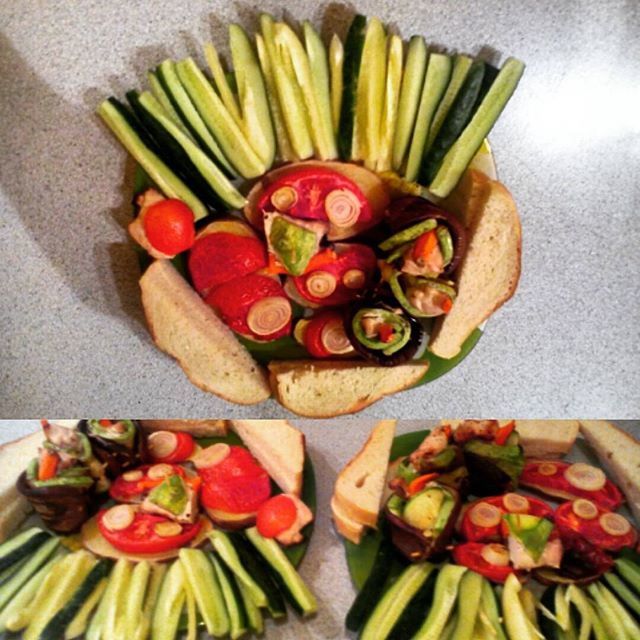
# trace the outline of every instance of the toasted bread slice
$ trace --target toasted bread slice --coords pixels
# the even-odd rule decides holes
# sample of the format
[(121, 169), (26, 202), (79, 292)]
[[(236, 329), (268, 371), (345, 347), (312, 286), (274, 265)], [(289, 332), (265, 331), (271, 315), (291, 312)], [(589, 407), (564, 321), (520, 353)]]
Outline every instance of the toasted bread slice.
[(357, 412), (374, 403), (383, 397), (413, 387), (428, 371), (428, 362), (414, 362), (393, 367), (384, 367), (364, 362), (339, 360), (295, 360), (273, 362), (269, 364), (273, 393), (280, 403), (291, 411), (300, 415), (313, 418), (327, 418)]
[(596, 453), (600, 462), (623, 492), (637, 522), (640, 522), (640, 442), (628, 433), (609, 422), (600, 420), (580, 420), (580, 431), (584, 437)]
[(232, 428), (240, 437), (260, 463), (266, 470), (280, 488), (285, 492), (300, 496), (302, 491), (305, 453), (305, 438), (303, 433), (291, 425), (285, 420), (235, 420), (231, 422)]
[(228, 431), (228, 425), (226, 420), (187, 420), (161, 419), (159, 420), (140, 420), (140, 424), (145, 432), (151, 432), (163, 430), (178, 432), (182, 431), (189, 433), (195, 437), (221, 437), (227, 435)]
[(377, 527), (380, 508), (386, 481), (390, 452), (395, 434), (396, 420), (382, 420), (375, 427), (363, 447), (338, 475), (335, 486), (334, 495), (335, 502), (346, 516), (356, 522), (369, 527)]
[(366, 529), (364, 525), (354, 520), (343, 510), (341, 506), (333, 496), (330, 504), (336, 529), (340, 535), (355, 544), (359, 544), (361, 541)]
[(140, 280), (143, 307), (151, 334), (157, 346), (176, 359), (192, 383), (227, 400), (241, 404), (254, 404), (267, 399), (270, 394), (266, 373), (238, 341), (233, 333), (204, 302), (168, 260), (157, 260), (149, 267)]
[[(516, 420), (516, 428), (520, 437), (520, 443), (524, 450), (525, 456), (529, 458), (558, 458), (567, 454), (574, 445), (579, 429), (579, 424), (577, 420)], [(440, 424), (446, 424), (455, 427), (464, 420), (442, 420)], [(510, 420), (498, 420), (501, 426), (512, 421)]]
[(458, 294), (451, 311), (437, 321), (429, 343), (430, 350), (439, 357), (450, 359), (458, 354), (463, 344), (473, 331), (514, 294), (519, 280), (521, 267), (521, 226), (516, 206), (508, 190), (500, 182), (488, 180), (486, 198), (470, 220), (469, 243), (456, 275)]
[(38, 455), (38, 448), (43, 440), (42, 432), (38, 430), (32, 434), (4, 444), (0, 446), (0, 467), (3, 471), (0, 475), (0, 542), (10, 535), (21, 523), (31, 511), (30, 503), (18, 491), (16, 487), (16, 481), (19, 475), (24, 471), (31, 459)]

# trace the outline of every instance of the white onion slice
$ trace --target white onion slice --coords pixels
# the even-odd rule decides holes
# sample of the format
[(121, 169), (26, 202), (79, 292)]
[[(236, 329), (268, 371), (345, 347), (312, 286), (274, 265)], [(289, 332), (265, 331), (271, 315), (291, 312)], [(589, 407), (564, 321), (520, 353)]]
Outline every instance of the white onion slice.
[(165, 478), (173, 474), (174, 471), (172, 465), (162, 463), (154, 465), (148, 469), (147, 474), (149, 478), (154, 480), (161, 479)]
[(597, 491), (603, 488), (606, 483), (606, 477), (604, 473), (601, 469), (585, 463), (574, 463), (567, 468), (564, 475), (566, 479), (573, 487), (587, 491)]
[(546, 476), (550, 476), (554, 475), (557, 471), (557, 465), (548, 462), (544, 462), (539, 465), (537, 471), (542, 475)]
[(322, 344), (330, 353), (338, 355), (352, 352), (354, 349), (345, 331), (343, 323), (341, 319), (337, 318), (326, 323), (321, 332), (321, 340)]
[(337, 227), (349, 227), (356, 223), (360, 215), (361, 209), (361, 205), (359, 200), (353, 192), (347, 189), (337, 189), (330, 192), (326, 197), (324, 205), (325, 211), (330, 222)]
[(129, 527), (135, 519), (136, 510), (132, 505), (122, 504), (113, 507), (106, 511), (102, 519), (102, 523), (111, 531), (120, 531)]
[(528, 513), (530, 505), (529, 500), (524, 496), (514, 493), (506, 493), (503, 498), (503, 504), (506, 510), (512, 513), (519, 514), (524, 514)]
[(223, 461), (230, 453), (230, 446), (224, 443), (217, 443), (199, 451), (192, 459), (192, 461), (197, 469), (208, 468), (216, 465)]
[(179, 535), (182, 533), (182, 527), (179, 523), (171, 521), (164, 522), (159, 522), (154, 525), (154, 531), (158, 536), (163, 537), (171, 537)]
[(337, 282), (335, 276), (331, 273), (324, 271), (315, 271), (306, 279), (306, 288), (311, 295), (317, 298), (325, 298), (331, 295), (335, 290), (337, 286)]
[(364, 286), (366, 279), (366, 275), (364, 271), (360, 269), (348, 269), (344, 274), (342, 279), (343, 283), (347, 288), (352, 289), (360, 289)]
[(492, 543), (484, 546), (481, 552), (482, 558), (488, 563), (494, 566), (504, 567), (509, 565), (509, 553), (507, 549), (504, 545), (497, 543)]
[(286, 211), (292, 207), (298, 200), (298, 195), (295, 189), (290, 186), (283, 186), (273, 192), (270, 199), (272, 204), (280, 211)]
[(168, 431), (157, 431), (150, 435), (147, 440), (147, 444), (150, 455), (154, 458), (165, 458), (174, 452), (178, 443), (178, 439), (175, 433)]
[(625, 517), (616, 513), (603, 513), (599, 519), (599, 524), (605, 532), (613, 536), (623, 536), (628, 534), (631, 529), (631, 525)]
[(121, 475), (125, 481), (130, 482), (136, 482), (142, 479), (144, 475), (142, 471), (138, 470), (134, 470), (126, 472)]
[(486, 502), (480, 502), (472, 507), (470, 514), (470, 519), (473, 524), (480, 527), (493, 527), (499, 524), (502, 518), (502, 513), (500, 509), (494, 505)]
[(588, 520), (593, 519), (598, 516), (599, 511), (596, 505), (592, 501), (585, 499), (578, 499), (572, 502), (572, 510), (575, 515), (583, 519)]
[(290, 320), (292, 316), (292, 312), (291, 305), (288, 299), (282, 296), (270, 296), (261, 299), (254, 303), (250, 308), (247, 317), (247, 324), (253, 333), (260, 336), (268, 336), (284, 328)]

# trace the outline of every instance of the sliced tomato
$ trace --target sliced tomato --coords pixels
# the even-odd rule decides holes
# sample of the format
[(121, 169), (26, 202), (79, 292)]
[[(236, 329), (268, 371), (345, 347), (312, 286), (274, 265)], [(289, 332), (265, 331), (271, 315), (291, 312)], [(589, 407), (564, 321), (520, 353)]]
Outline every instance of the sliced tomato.
[[(143, 465), (135, 469), (127, 471), (118, 477), (111, 485), (109, 492), (111, 498), (118, 502), (129, 503), (135, 503), (142, 502), (151, 489), (161, 483), (164, 478), (149, 478), (148, 473), (149, 469), (157, 465)], [(170, 464), (174, 473), (185, 477), (185, 472), (183, 468), (174, 464)], [(139, 472), (142, 474), (141, 478), (133, 480), (127, 480)]]
[(167, 255), (176, 255), (192, 247), (195, 239), (195, 224), (194, 215), (190, 208), (182, 201), (177, 199), (164, 199), (148, 207), (145, 212), (143, 222), (145, 235), (153, 248)]
[(603, 487), (595, 491), (581, 489), (571, 484), (564, 475), (571, 464), (560, 460), (533, 460), (526, 463), (520, 478), (520, 485), (535, 489), (544, 494), (569, 500), (580, 498), (585, 498), (594, 502), (600, 507), (614, 511), (623, 503), (624, 498), (621, 492), (615, 484), (607, 479)]
[(116, 531), (110, 530), (102, 521), (107, 510), (103, 510), (98, 515), (98, 526), (105, 539), (117, 549), (126, 553), (139, 554), (155, 554), (183, 547), (197, 536), (202, 526), (200, 521), (192, 524), (181, 524), (181, 534), (170, 536), (160, 536), (155, 530), (156, 525), (166, 523), (176, 524), (167, 518), (159, 515), (137, 512), (132, 523), (127, 528)]
[(495, 583), (504, 583), (511, 574), (516, 573), (515, 569), (510, 565), (504, 566), (491, 564), (485, 560), (482, 554), (485, 544), (478, 542), (467, 542), (454, 547), (452, 554), (456, 564), (465, 566)]
[(629, 523), (629, 530), (622, 535), (613, 535), (605, 530), (602, 525), (602, 517), (610, 517), (618, 519), (624, 518), (620, 514), (610, 515), (615, 513), (594, 503), (597, 509), (597, 514), (592, 518), (583, 518), (576, 514), (573, 508), (573, 502), (566, 502), (557, 508), (555, 514), (555, 522), (561, 537), (566, 536), (568, 532), (574, 532), (580, 535), (595, 547), (609, 551), (616, 552), (626, 547), (632, 547), (636, 544), (638, 536), (636, 529)]
[(153, 458), (156, 462), (175, 463), (183, 462), (189, 458), (195, 449), (195, 440), (191, 434), (184, 432), (176, 432), (171, 435), (175, 436), (176, 444), (175, 449), (169, 454), (162, 457), (154, 456)]
[(219, 232), (206, 235), (197, 240), (190, 251), (188, 263), (189, 271), (195, 289), (204, 296), (217, 287), (239, 277), (250, 274), (267, 266), (267, 251), (264, 243), (256, 237), (236, 235), (228, 232)]
[(297, 508), (293, 499), (286, 495), (280, 494), (271, 498), (262, 504), (257, 512), (256, 525), (260, 534), (265, 537), (269, 538), (273, 538), (287, 530), (294, 524), (297, 518)]

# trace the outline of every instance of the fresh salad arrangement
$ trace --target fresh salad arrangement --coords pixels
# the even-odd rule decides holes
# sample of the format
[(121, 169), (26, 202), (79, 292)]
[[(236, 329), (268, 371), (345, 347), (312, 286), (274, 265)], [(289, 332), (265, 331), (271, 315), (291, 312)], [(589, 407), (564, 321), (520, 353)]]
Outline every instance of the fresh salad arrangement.
[[(199, 297), (180, 292), (181, 280), (165, 287), (142, 276), (143, 304), (156, 343), (177, 359), (196, 385), (242, 403), (249, 401), (222, 388), (183, 343), (188, 340), (209, 346), (220, 367), (228, 360), (212, 346), (217, 339), (191, 317), (206, 316), (208, 325), (220, 320), (234, 333), (224, 334), (230, 350), (237, 339), (261, 364), (297, 358), (305, 371), (316, 362), (343, 368), (344, 360), (384, 367), (419, 362), (402, 388), (440, 376), (462, 358), (479, 337), (478, 326), (515, 291), (519, 273), (520, 230), (516, 210), (506, 189), (498, 197), (508, 203), (510, 215), (497, 222), (505, 255), (502, 267), (509, 272), (508, 282), (480, 282), (477, 277), (470, 285), (462, 271), (463, 260), (501, 260), (495, 247), (484, 241), (482, 228), (492, 226), (496, 202), (481, 206), (461, 198), (455, 186), (466, 177), (489, 188), (492, 181), (469, 169), (475, 166), (496, 177), (486, 138), (518, 84), (525, 65), (511, 57), (499, 69), (479, 58), (430, 52), (422, 36), (413, 36), (407, 46), (377, 19), (356, 15), (344, 42), (334, 33), (328, 47), (308, 20), (299, 31), (264, 14), (254, 39), (235, 23), (228, 28), (233, 71), (226, 68), (213, 44), (204, 45), (208, 76), (191, 57), (180, 61), (166, 60), (149, 73), (149, 90), (127, 92), (128, 107), (113, 96), (99, 106), (99, 115), (141, 167), (136, 194), (137, 214), (128, 231), (154, 261), (171, 260)], [(175, 319), (159, 313), (162, 297), (181, 310)], [(169, 322), (189, 338), (160, 337)], [(480, 304), (465, 301), (467, 288), (483, 291)], [(444, 320), (459, 305), (462, 320)], [(257, 388), (254, 401), (263, 400), (265, 388)], [(246, 378), (261, 367), (253, 362)]]
[[(301, 617), (316, 613), (316, 599), (297, 572), (312, 531), (315, 506), (314, 476), (310, 461), (304, 455), (304, 436), (287, 424), (288, 449), (273, 443), (265, 454), (264, 434), (249, 424), (242, 425), (243, 437), (222, 431), (214, 437), (196, 439), (187, 431), (143, 430), (139, 422), (130, 420), (43, 421), (45, 442), (18, 481), (18, 490), (28, 499), (46, 529), (32, 525), (0, 545), (0, 632), (21, 632), (24, 640), (54, 640), (84, 637), (90, 640), (172, 640), (184, 631), (187, 638), (207, 636), (239, 638), (249, 633), (262, 634), (267, 616), (280, 620), (287, 617), (286, 601)], [(267, 467), (285, 489), (275, 483)], [(291, 462), (281, 462), (287, 454)]]
[[(388, 487), (377, 530), (346, 544), (350, 572), (359, 593), (347, 616), (346, 627), (364, 638), (466, 639), (499, 638), (506, 640), (640, 638), (640, 556), (636, 551), (639, 532), (629, 518), (617, 511), (624, 504), (624, 495), (597, 465), (553, 459), (525, 459), (515, 422), (465, 420), (452, 427), (446, 423), (430, 432), (409, 433), (394, 439), (387, 476)], [(348, 537), (344, 527), (344, 497), (339, 495), (334, 515), (343, 518), (338, 530)], [(530, 489), (543, 497), (522, 493), (522, 489)]]

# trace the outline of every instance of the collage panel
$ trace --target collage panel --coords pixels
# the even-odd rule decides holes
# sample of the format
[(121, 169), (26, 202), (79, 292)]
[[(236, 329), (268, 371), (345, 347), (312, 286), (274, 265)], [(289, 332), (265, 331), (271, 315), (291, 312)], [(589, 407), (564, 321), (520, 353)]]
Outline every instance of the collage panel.
[(116, 640), (168, 640), (217, 637), (340, 638), (500, 638), (507, 640), (574, 637), (604, 639), (640, 637), (640, 556), (637, 551), (640, 516), (640, 488), (637, 471), (640, 452), (640, 421), (544, 420), (340, 420), (331, 426), (319, 421), (247, 420), (52, 420), (0, 422), (2, 478), (0, 489), (0, 633), (6, 638)]

